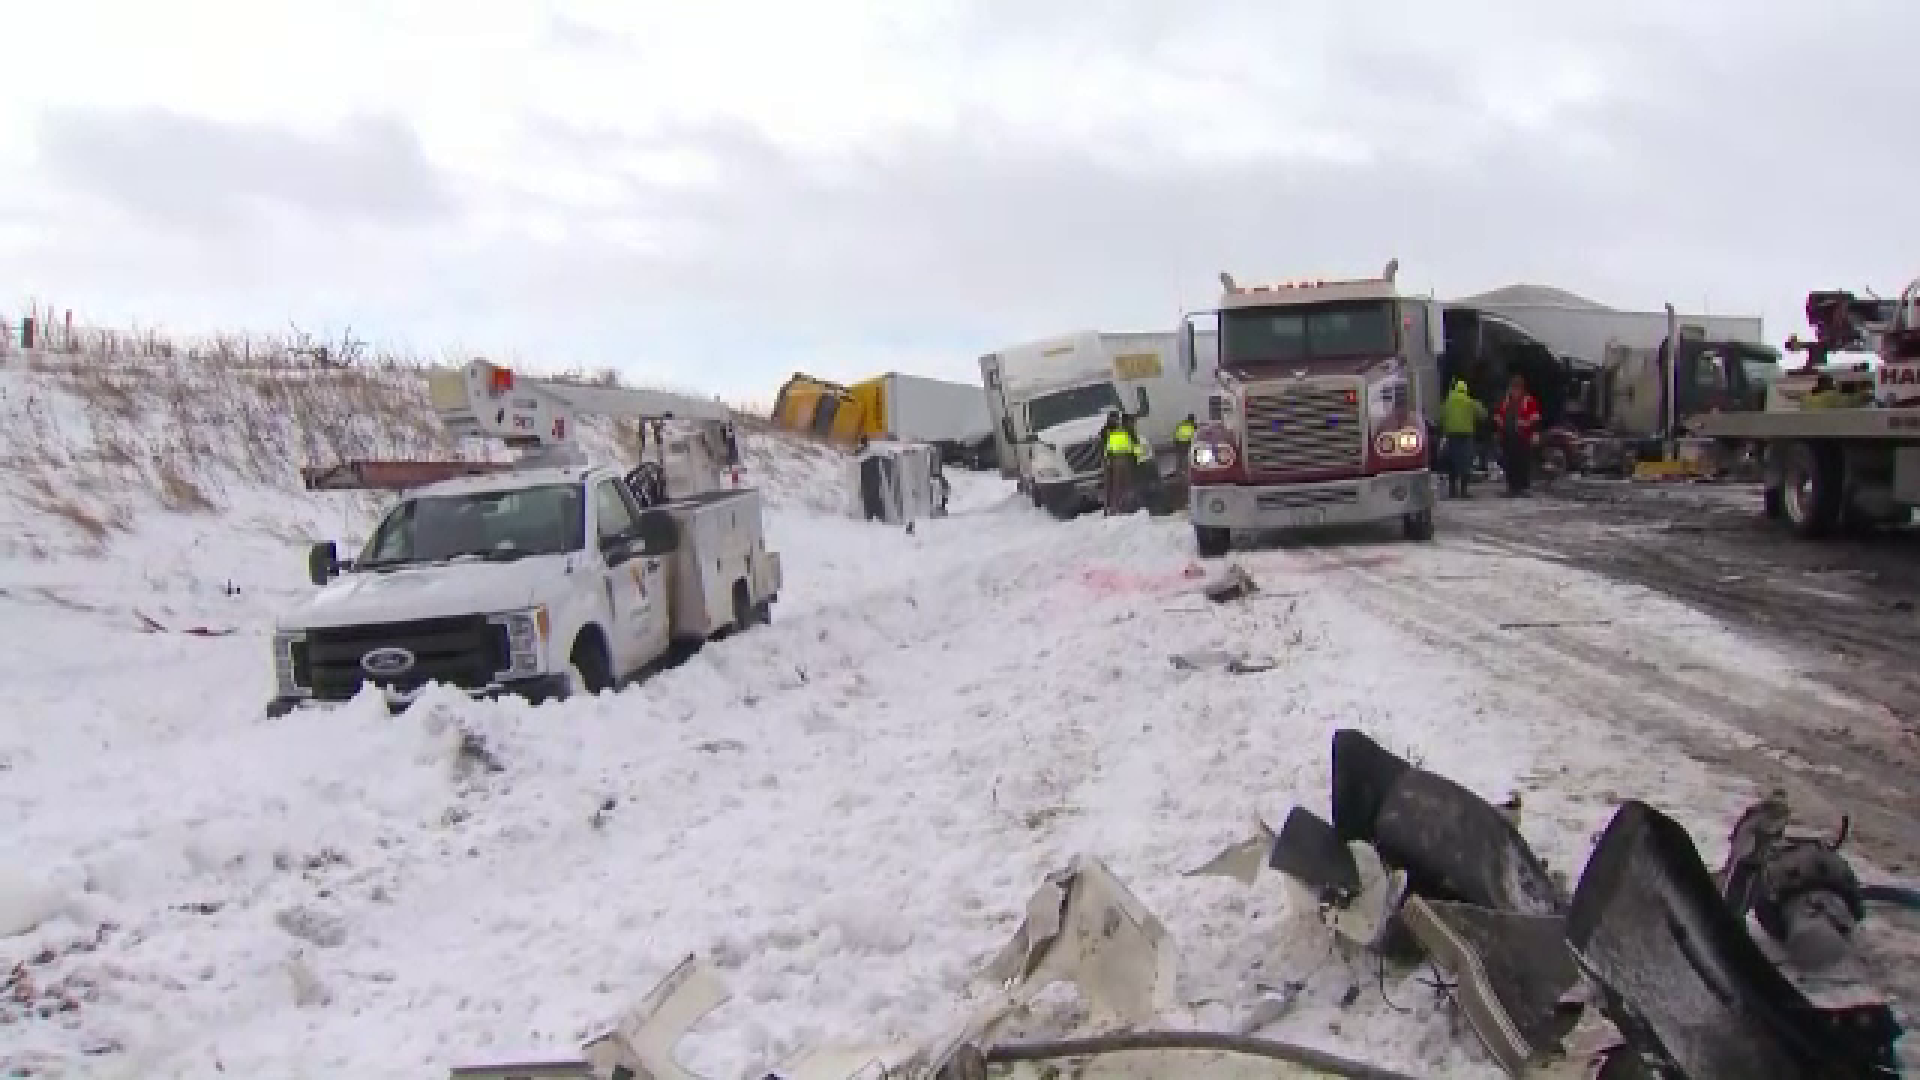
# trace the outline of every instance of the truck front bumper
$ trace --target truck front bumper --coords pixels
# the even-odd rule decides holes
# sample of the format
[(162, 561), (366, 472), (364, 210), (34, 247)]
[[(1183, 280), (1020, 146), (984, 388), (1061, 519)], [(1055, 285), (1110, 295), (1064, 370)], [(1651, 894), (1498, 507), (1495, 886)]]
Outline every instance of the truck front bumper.
[[(563, 673), (552, 673), (463, 691), (473, 700), (489, 700), (507, 696), (519, 697), (532, 704), (565, 698), (568, 687), (568, 677)], [(267, 718), (281, 718), (303, 707), (337, 707), (347, 703), (339, 700), (317, 700), (307, 697), (279, 696), (271, 699), (266, 708)], [(403, 712), (421, 696), (423, 689), (410, 692), (382, 690), (389, 712), (395, 714)]]
[(1087, 506), (1098, 506), (1103, 496), (1102, 477), (1098, 472), (1064, 480), (1038, 481), (1034, 484), (1038, 505), (1047, 508), (1059, 507), (1076, 509)]
[(1413, 470), (1340, 481), (1287, 485), (1194, 485), (1189, 494), (1190, 518), (1195, 526), (1253, 531), (1274, 531), (1330, 525), (1371, 523), (1432, 510), (1435, 498), (1432, 474), (1426, 470)]

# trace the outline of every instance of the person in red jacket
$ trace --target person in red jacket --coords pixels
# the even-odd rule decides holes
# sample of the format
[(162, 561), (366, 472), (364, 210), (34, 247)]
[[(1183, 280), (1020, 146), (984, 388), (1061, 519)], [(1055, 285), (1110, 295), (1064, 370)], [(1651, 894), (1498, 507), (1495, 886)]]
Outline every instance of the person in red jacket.
[(1509, 498), (1529, 493), (1533, 457), (1539, 441), (1541, 416), (1537, 401), (1527, 390), (1524, 378), (1516, 372), (1510, 380), (1507, 394), (1492, 416), (1502, 450), (1502, 467), (1506, 477)]

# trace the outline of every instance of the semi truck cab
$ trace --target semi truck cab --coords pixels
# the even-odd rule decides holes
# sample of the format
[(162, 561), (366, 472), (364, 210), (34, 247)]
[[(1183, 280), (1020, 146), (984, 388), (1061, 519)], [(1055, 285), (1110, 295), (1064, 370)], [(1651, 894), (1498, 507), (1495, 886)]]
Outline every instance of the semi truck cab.
[[(1438, 305), (1432, 298), (1401, 295), (1394, 282), (1395, 263), (1379, 278), (1240, 287), (1225, 273), (1219, 310), (1204, 314), (1217, 342), (1218, 386), (1190, 450), (1190, 514), (1200, 555), (1210, 558), (1226, 553), (1234, 531), (1278, 531), (1399, 519), (1408, 539), (1428, 540), (1433, 532), (1432, 433), (1428, 418), (1438, 404), (1438, 357), (1444, 345)], [(1183, 323), (1187, 354), (1198, 328), (1191, 317)]]

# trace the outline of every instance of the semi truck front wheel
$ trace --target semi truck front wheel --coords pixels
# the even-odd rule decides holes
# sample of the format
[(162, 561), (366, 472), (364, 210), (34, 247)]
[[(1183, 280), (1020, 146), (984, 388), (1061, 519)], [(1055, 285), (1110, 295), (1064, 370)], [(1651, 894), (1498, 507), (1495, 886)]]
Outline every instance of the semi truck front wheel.
[(1231, 529), (1195, 525), (1194, 530), (1197, 553), (1202, 559), (1213, 559), (1222, 557), (1227, 554), (1231, 543)]
[(1403, 519), (1403, 531), (1406, 539), (1415, 542), (1427, 542), (1433, 539), (1435, 532), (1435, 523), (1432, 509), (1428, 509), (1413, 514), (1405, 515)]

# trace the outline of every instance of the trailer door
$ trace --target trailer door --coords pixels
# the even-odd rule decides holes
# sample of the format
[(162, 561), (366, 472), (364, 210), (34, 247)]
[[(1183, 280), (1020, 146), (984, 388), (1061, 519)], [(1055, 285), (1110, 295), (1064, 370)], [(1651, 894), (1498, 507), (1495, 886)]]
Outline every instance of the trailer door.
[(1016, 446), (1011, 437), (1012, 416), (1005, 393), (1002, 359), (998, 354), (990, 354), (980, 358), (983, 385), (987, 400), (990, 425), (996, 448), (999, 471), (1002, 478), (1017, 479), (1022, 473)]

